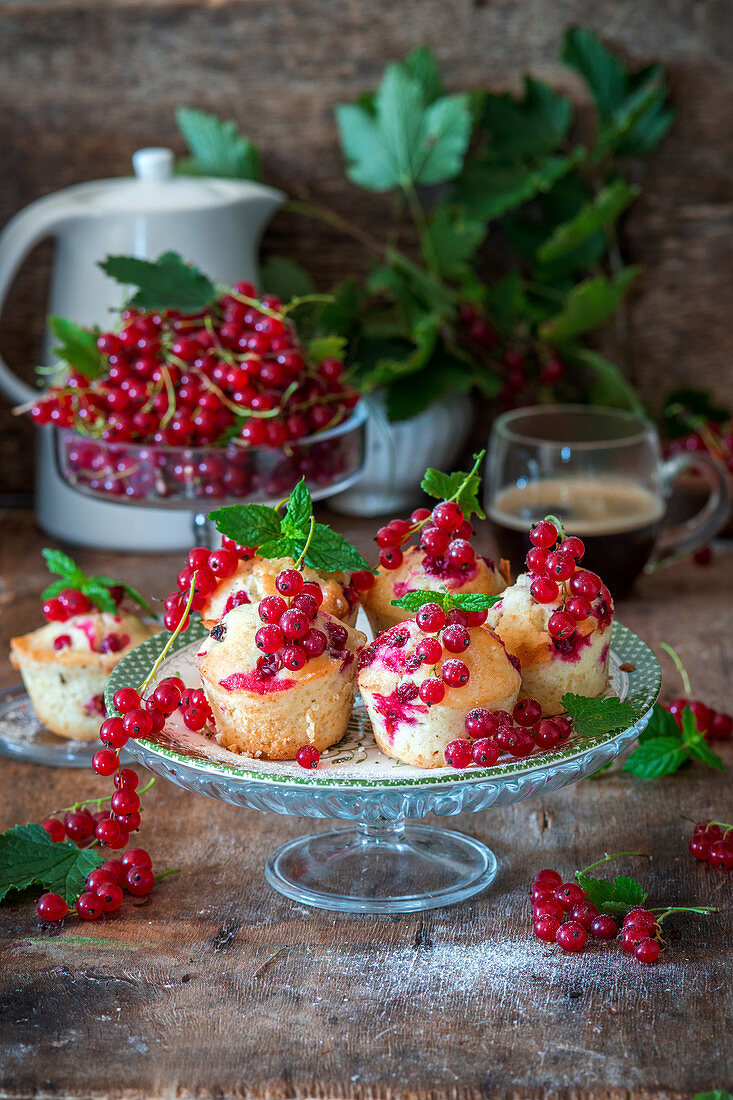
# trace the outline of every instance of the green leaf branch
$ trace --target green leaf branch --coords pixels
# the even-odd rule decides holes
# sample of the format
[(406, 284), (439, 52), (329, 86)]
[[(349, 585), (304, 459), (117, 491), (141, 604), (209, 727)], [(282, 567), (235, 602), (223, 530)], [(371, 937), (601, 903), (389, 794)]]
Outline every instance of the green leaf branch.
[(156, 618), (154, 611), (137, 589), (125, 582), (103, 575), (95, 575), (87, 576), (71, 558), (61, 550), (45, 548), (41, 551), (50, 572), (58, 575), (60, 579), (54, 581), (43, 590), (41, 599), (46, 600), (57, 596), (64, 588), (72, 588), (80, 591), (101, 610), (113, 614), (117, 614), (118, 606), (109, 590), (115, 587), (122, 588), (132, 601), (140, 607), (152, 618)]

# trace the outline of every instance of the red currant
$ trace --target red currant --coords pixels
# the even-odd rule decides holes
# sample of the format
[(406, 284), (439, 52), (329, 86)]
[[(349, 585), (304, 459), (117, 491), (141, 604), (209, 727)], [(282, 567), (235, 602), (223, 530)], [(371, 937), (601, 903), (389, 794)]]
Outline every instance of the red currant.
[(575, 633), (576, 625), (576, 621), (574, 617), (566, 612), (562, 611), (556, 611), (550, 618), (548, 622), (548, 631), (551, 637), (557, 640), (564, 640), (571, 637)]
[(303, 579), (302, 575), (298, 570), (292, 569), (287, 569), (280, 572), (277, 577), (275, 582), (278, 592), (283, 596), (294, 596), (303, 589)]
[(537, 577), (532, 582), (530, 586), (530, 591), (531, 595), (536, 602), (542, 604), (554, 603), (557, 600), (559, 591), (557, 583), (553, 579), (546, 577)]
[(472, 756), (475, 763), (485, 766), (493, 766), (496, 762), (500, 754), (500, 749), (496, 742), (488, 738), (484, 737), (475, 741), (472, 747)]
[(537, 938), (545, 942), (555, 942), (557, 933), (560, 926), (558, 919), (550, 915), (544, 915), (537, 918), (534, 922), (533, 928), (534, 934)]
[(660, 953), (660, 945), (654, 939), (648, 938), (639, 941), (634, 948), (633, 952), (636, 959), (645, 964), (650, 964), (656, 961)]
[(132, 710), (140, 707), (141, 702), (139, 693), (130, 687), (118, 689), (113, 696), (113, 703), (118, 712), (123, 715)]
[(446, 650), (453, 653), (462, 653), (470, 646), (470, 636), (468, 630), (464, 627), (456, 624), (454, 625), (448, 625), (443, 631), (441, 637), (442, 643)]
[(440, 703), (443, 699), (445, 695), (445, 686), (437, 677), (429, 677), (422, 682), (419, 688), (419, 696), (422, 702), (430, 706)]
[(579, 922), (587, 931), (591, 931), (593, 922), (599, 914), (597, 907), (588, 901), (576, 904), (570, 911), (570, 917), (574, 920)]
[(564, 581), (570, 578), (575, 571), (575, 561), (572, 555), (559, 550), (549, 553), (546, 562), (546, 571), (548, 575), (553, 577), (556, 581)]
[(451, 659), (444, 662), (441, 668), (441, 676), (446, 685), (456, 688), (463, 686), (469, 681), (470, 676), (470, 672), (466, 664), (462, 661), (455, 659)]
[(472, 748), (470, 741), (463, 739), (455, 739), (446, 746), (445, 753), (445, 758), (448, 764), (457, 769), (464, 769), (470, 765), (473, 761)]
[(66, 915), (68, 910), (66, 901), (59, 894), (52, 892), (47, 892), (42, 894), (38, 900), (37, 907), (38, 916), (43, 920), (47, 922), (56, 922), (62, 920)]
[(76, 903), (77, 912), (82, 919), (87, 920), (96, 920), (102, 915), (103, 909), (103, 904), (101, 899), (94, 893), (87, 891), (79, 896)]
[(590, 600), (595, 599), (600, 592), (602, 585), (602, 581), (596, 574), (586, 570), (580, 570), (575, 572), (569, 580), (568, 585), (570, 592), (574, 595), (583, 596)]
[(584, 892), (576, 883), (568, 882), (563, 884), (555, 890), (555, 897), (564, 909), (569, 911), (575, 906), (582, 903), (586, 900)]
[(426, 603), (418, 611), (416, 615), (416, 623), (423, 632), (432, 634), (441, 630), (446, 624), (446, 615), (442, 607), (436, 603)]
[(606, 940), (612, 939), (617, 935), (618, 927), (613, 918), (605, 914), (600, 914), (592, 920), (590, 927), (590, 931), (595, 938)]
[(308, 769), (317, 769), (320, 759), (320, 751), (310, 744), (301, 747), (298, 751), (296, 758), (297, 763), (303, 768)]
[(431, 518), (435, 526), (440, 530), (449, 532), (456, 531), (460, 526), (464, 519), (464, 514), (459, 505), (454, 502), (444, 502), (439, 504), (433, 509)]
[(420, 658), (423, 662), (429, 665), (434, 665), (441, 659), (443, 652), (441, 644), (437, 639), (430, 637), (426, 637), (419, 642), (416, 648), (416, 656)]
[(51, 817), (43, 819), (40, 824), (48, 834), (53, 842), (57, 843), (66, 839), (66, 831), (62, 822), (56, 818)]
[(155, 878), (151, 868), (143, 865), (133, 865), (124, 872), (124, 885), (128, 892), (135, 896), (148, 896), (152, 891), (155, 884)]
[(584, 947), (587, 940), (587, 931), (578, 921), (570, 920), (561, 925), (556, 932), (556, 941), (561, 948), (567, 952), (580, 952)]
[(110, 749), (102, 749), (95, 753), (92, 760), (92, 767), (95, 772), (100, 775), (107, 776), (111, 775), (117, 770), (119, 763), (118, 757), (116, 753)]
[(552, 547), (556, 542), (558, 535), (557, 529), (554, 524), (546, 520), (542, 520), (532, 525), (529, 536), (531, 542), (533, 546), (545, 549)]
[(397, 548), (387, 548), (380, 551), (379, 564), (384, 568), (390, 570), (394, 570), (400, 567), (403, 561), (403, 554), (401, 550)]
[(531, 727), (541, 720), (542, 716), (542, 707), (535, 699), (528, 697), (517, 702), (513, 711), (513, 718), (516, 723), (524, 727)]

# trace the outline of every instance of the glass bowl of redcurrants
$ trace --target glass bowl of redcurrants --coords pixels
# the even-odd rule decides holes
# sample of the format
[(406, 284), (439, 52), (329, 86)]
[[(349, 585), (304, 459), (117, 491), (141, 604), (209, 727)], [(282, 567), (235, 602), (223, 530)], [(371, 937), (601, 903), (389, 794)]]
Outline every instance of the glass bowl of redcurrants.
[[(143, 286), (122, 313), (118, 327), (104, 332), (63, 322), (62, 360), (53, 384), (29, 410), (35, 423), (57, 427), (56, 459), (61, 477), (77, 491), (105, 500), (204, 512), (228, 500), (240, 502), (280, 499), (304, 476), (314, 498), (328, 496), (355, 482), (363, 469), (366, 411), (357, 392), (345, 378), (341, 339), (322, 335), (303, 340), (290, 315), (298, 300), (285, 305), (274, 295), (257, 296), (254, 286), (243, 281), (232, 287), (215, 287), (206, 279), (200, 307), (187, 313), (175, 308), (149, 307)], [(142, 262), (141, 282), (168, 273), (168, 266)], [(192, 269), (181, 263), (175, 278), (188, 279)]]

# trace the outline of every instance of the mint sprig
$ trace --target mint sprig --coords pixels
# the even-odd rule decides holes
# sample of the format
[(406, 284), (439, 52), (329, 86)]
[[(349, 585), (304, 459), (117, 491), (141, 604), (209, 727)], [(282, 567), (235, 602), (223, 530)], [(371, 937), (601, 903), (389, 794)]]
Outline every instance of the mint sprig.
[(33, 823), (13, 827), (0, 835), (0, 901), (12, 890), (20, 891), (34, 885), (39, 885), (64, 897), (68, 905), (73, 905), (85, 886), (87, 876), (103, 863), (103, 858), (96, 850), (88, 848), (80, 849), (70, 841), (53, 842), (41, 825)]
[(117, 613), (117, 605), (110, 592), (111, 587), (121, 587), (136, 604), (147, 612), (152, 618), (156, 617), (151, 607), (137, 589), (125, 582), (103, 575), (95, 575), (87, 576), (71, 558), (59, 549), (43, 548), (42, 553), (50, 572), (59, 575), (60, 579), (49, 584), (42, 593), (42, 599), (46, 600), (57, 596), (65, 587), (79, 590), (92, 602), (103, 611), (113, 614)]
[(459, 471), (448, 474), (433, 468), (428, 468), (421, 483), (421, 487), (425, 493), (442, 501), (455, 502), (460, 506), (467, 520), (473, 514), (477, 514), (481, 519), (486, 518), (479, 502), (478, 495), (481, 478), (477, 472), (486, 452), (483, 450), (473, 456), (475, 464), (469, 472)]
[(573, 721), (575, 731), (581, 735), (589, 737), (628, 729), (640, 716), (639, 712), (629, 700), (623, 701), (614, 696), (587, 697), (572, 693), (566, 693), (562, 698), (562, 702)]
[(222, 508), (209, 514), (221, 534), (244, 546), (254, 549), (264, 558), (291, 558), (296, 561), (303, 555), (303, 564), (323, 572), (372, 571), (360, 552), (340, 534), (328, 526), (314, 521), (312, 497), (303, 478), (290, 493), (284, 515), (278, 509), (263, 505), (239, 505)]
[(655, 704), (649, 723), (639, 738), (639, 745), (625, 762), (623, 770), (641, 778), (651, 779), (674, 773), (690, 760), (697, 760), (717, 770), (724, 770), (723, 760), (711, 748), (701, 732), (697, 728), (694, 714), (689, 706), (685, 706), (681, 714), (682, 729), (679, 727), (674, 717), (659, 704)]
[(157, 310), (174, 309), (190, 314), (197, 313), (206, 308), (216, 297), (216, 285), (195, 266), (186, 264), (180, 255), (169, 250), (153, 262), (129, 256), (109, 256), (97, 265), (108, 275), (123, 285), (137, 288), (127, 304), (142, 310)]
[(427, 603), (436, 603), (447, 612), (455, 608), (467, 611), (481, 611), (490, 609), (497, 601), (501, 599), (501, 595), (489, 596), (479, 593), (462, 593), (454, 594), (447, 590), (413, 590), (398, 599), (390, 600), (391, 604), (409, 612), (415, 612)]

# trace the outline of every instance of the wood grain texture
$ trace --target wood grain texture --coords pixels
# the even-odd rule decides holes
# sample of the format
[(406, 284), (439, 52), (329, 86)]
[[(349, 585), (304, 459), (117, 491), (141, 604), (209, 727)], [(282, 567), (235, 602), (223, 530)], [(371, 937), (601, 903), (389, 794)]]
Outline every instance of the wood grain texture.
[[(148, 143), (181, 146), (173, 121), (174, 106), (187, 102), (235, 119), (263, 150), (267, 179), (292, 194), (305, 194), (364, 226), (379, 226), (387, 203), (346, 183), (337, 147), (332, 106), (375, 84), (384, 65), (424, 40), (436, 50), (450, 87), (518, 88), (520, 74), (527, 69), (582, 99), (581, 86), (556, 60), (563, 29), (578, 21), (593, 28), (637, 66), (658, 59), (668, 72), (678, 119), (673, 132), (653, 158), (637, 170), (645, 192), (628, 217), (625, 233), (628, 257), (646, 268), (629, 306), (632, 347), (627, 367), (654, 408), (672, 385), (693, 379), (733, 401), (733, 338), (728, 320), (733, 310), (733, 205), (730, 198), (733, 169), (733, 10), (726, 0), (602, 0), (591, 6), (576, 0), (539, 0), (521, 5), (508, 0), (422, 0), (418, 3), (337, 3), (332, 0), (105, 0), (0, 0), (0, 65), (9, 94), (0, 119), (0, 224), (33, 199), (74, 182), (128, 172), (132, 150)], [(321, 287), (364, 267), (367, 259), (353, 245), (316, 224), (283, 213), (275, 220), (265, 239), (265, 249), (306, 261)], [(51, 248), (43, 244), (17, 280), (0, 332), (0, 345), (9, 361), (28, 379), (39, 356), (43, 298)], [(30, 426), (10, 419), (5, 408), (0, 414), (0, 490), (30, 488)]]
[[(335, 1100), (689, 1100), (695, 1092), (730, 1085), (733, 1014), (730, 977), (731, 879), (693, 862), (685, 849), (694, 821), (733, 813), (729, 778), (697, 766), (650, 784), (615, 774), (508, 807), (442, 822), (489, 843), (500, 859), (500, 874), (490, 891), (459, 907), (403, 917), (340, 916), (292, 904), (270, 890), (263, 879), (264, 858), (278, 843), (329, 824), (261, 814), (199, 798), (160, 780), (144, 800), (143, 842), (159, 865), (183, 868), (140, 905), (127, 901), (120, 914), (91, 926), (69, 918), (59, 934), (40, 924), (30, 903), (20, 902), (0, 908), (0, 1097), (223, 1098)], [(681, 917), (669, 922), (668, 947), (657, 966), (645, 969), (613, 946), (595, 946), (577, 958), (562, 955), (530, 939), (527, 888), (540, 866), (555, 866), (567, 875), (605, 852), (633, 849), (649, 851), (655, 862), (627, 864), (648, 885), (651, 905), (675, 901), (719, 905), (722, 911), (708, 918)], [(619, 617), (656, 647), (664, 639), (678, 647), (698, 693), (714, 706), (732, 708), (731, 554), (704, 570), (681, 565), (643, 581), (638, 594), (619, 606)], [(37, 596), (44, 583), (39, 537), (27, 512), (0, 515), (0, 655), (12, 634), (38, 621)], [(108, 783), (89, 774), (0, 761), (0, 829), (105, 791)], [(135, 581), (148, 595), (165, 596), (180, 562), (177, 557), (139, 557), (79, 553), (81, 566)], [(341, 528), (368, 550), (368, 526), (353, 520)], [(2, 657), (0, 683), (17, 679)], [(679, 690), (671, 674), (666, 694)], [(722, 747), (730, 769), (733, 748)]]

